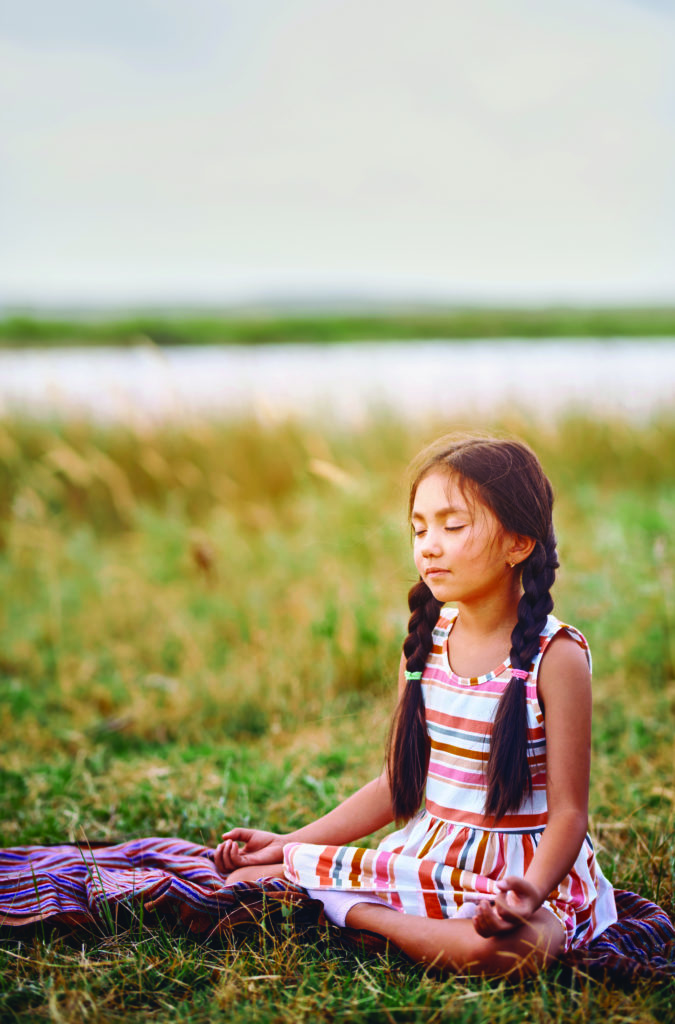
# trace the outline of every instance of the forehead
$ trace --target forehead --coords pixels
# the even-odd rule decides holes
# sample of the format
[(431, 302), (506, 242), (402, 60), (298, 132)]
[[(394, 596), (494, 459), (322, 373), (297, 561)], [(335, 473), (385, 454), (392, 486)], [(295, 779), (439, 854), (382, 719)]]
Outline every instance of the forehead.
[(459, 479), (457, 475), (443, 470), (434, 470), (427, 473), (419, 482), (415, 492), (413, 506), (413, 514), (423, 509), (443, 509), (448, 508), (473, 511), (478, 502), (478, 498), (467, 485), (465, 481)]
[(455, 511), (467, 514), (474, 520), (496, 520), (494, 514), (482, 500), (471, 483), (457, 474), (441, 470), (431, 470), (421, 479), (416, 489), (411, 512), (412, 517), (430, 517), (450, 511)]

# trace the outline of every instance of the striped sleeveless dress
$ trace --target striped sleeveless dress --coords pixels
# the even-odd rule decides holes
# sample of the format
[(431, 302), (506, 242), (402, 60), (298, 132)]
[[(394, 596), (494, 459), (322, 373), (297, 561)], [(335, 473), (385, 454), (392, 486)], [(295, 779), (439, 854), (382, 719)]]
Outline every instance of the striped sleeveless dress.
[[(433, 645), (421, 679), (427, 726), (431, 747), (423, 809), (404, 826), (383, 839), (376, 849), (292, 843), (283, 848), (287, 878), (309, 889), (337, 889), (357, 896), (359, 891), (381, 897), (389, 906), (402, 912), (434, 918), (470, 917), (478, 901), (498, 894), (496, 882), (508, 875), (525, 875), (547, 823), (546, 784), (546, 742), (543, 713), (537, 698), (537, 678), (541, 660), (550, 641), (563, 630), (585, 650), (590, 664), (589, 646), (580, 632), (549, 615), (525, 688), (529, 739), (528, 756), (534, 790), (515, 811), (496, 822), (484, 816), (485, 784), (484, 772), (492, 723), (499, 698), (511, 679), (509, 661), (479, 678), (461, 678), (450, 669), (446, 642), (456, 617), (456, 609), (444, 608), (433, 632)], [(566, 950), (583, 946), (617, 919), (613, 889), (597, 865), (591, 840), (588, 834), (571, 870), (543, 904), (563, 924)]]

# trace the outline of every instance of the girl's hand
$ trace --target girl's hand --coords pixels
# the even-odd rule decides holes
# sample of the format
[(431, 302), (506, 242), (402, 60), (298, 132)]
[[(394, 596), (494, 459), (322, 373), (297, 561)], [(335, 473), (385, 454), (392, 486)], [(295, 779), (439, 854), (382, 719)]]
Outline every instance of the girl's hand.
[[(214, 861), (219, 874), (225, 875), (238, 868), (251, 865), (261, 865), (278, 864), (283, 861), (283, 847), (287, 838), (281, 834), (246, 828), (236, 828), (223, 834), (223, 840), (215, 850)], [(240, 850), (239, 843), (245, 844)]]
[(510, 876), (496, 883), (500, 893), (493, 902), (486, 900), (481, 901), (473, 918), (474, 926), (479, 935), (485, 938), (501, 933), (513, 930), (530, 918), (540, 906), (542, 901), (535, 887), (523, 878), (518, 876)]

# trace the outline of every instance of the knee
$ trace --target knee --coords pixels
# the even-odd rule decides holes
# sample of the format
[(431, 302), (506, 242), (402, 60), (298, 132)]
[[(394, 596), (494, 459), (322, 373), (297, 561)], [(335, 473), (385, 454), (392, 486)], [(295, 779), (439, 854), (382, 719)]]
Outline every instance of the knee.
[(448, 922), (448, 944), (442, 943), (435, 966), (446, 973), (470, 976), (498, 976), (509, 971), (501, 955), (503, 951), (496, 940), (482, 937), (470, 927), (462, 930), (459, 935), (453, 926), (454, 922)]
[(511, 936), (505, 940), (499, 936), (488, 938), (481, 937), (477, 932), (463, 934), (461, 944), (452, 948), (452, 955), (448, 956), (447, 968), (458, 974), (473, 976), (500, 977), (512, 976), (521, 979), (533, 976), (545, 969), (555, 960), (557, 949), (552, 949), (548, 937), (532, 929), (516, 938)]

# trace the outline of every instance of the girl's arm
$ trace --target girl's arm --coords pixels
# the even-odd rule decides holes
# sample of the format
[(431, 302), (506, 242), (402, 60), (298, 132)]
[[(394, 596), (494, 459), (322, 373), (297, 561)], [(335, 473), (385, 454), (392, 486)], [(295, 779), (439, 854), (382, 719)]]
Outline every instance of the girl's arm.
[[(280, 863), (283, 859), (283, 846), (291, 842), (301, 842), (325, 845), (345, 845), (370, 833), (392, 821), (391, 795), (387, 778), (385, 773), (363, 787), (325, 815), (311, 823), (290, 833), (279, 834), (246, 828), (236, 828), (223, 834), (223, 842), (216, 848), (215, 865), (222, 874), (239, 867)], [(239, 849), (240, 841), (245, 844)]]
[[(283, 845), (292, 842), (303, 842), (324, 845), (346, 845), (371, 833), (393, 821), (392, 799), (387, 774), (383, 772), (322, 817), (301, 828), (286, 834), (278, 834), (245, 828), (236, 828), (223, 834), (223, 841), (216, 850), (215, 859), (217, 869), (223, 873), (244, 866), (279, 863), (283, 858)], [(399, 671), (398, 687), (400, 695), (405, 684), (405, 660), (402, 655)], [(245, 843), (240, 850), (239, 843)]]
[(538, 847), (524, 878), (510, 877), (499, 884), (502, 891), (493, 908), (483, 903), (474, 923), (482, 935), (514, 928), (532, 915), (569, 872), (577, 857), (587, 831), (590, 762), (591, 690), (590, 672), (584, 651), (574, 640), (563, 635), (553, 641), (542, 659), (538, 682), (538, 693), (545, 716), (547, 761), (546, 782), (548, 821)]

